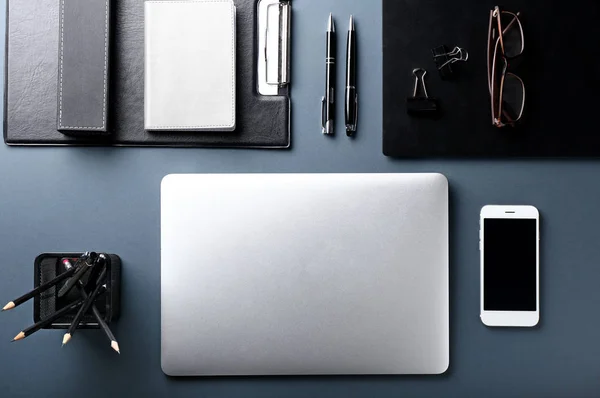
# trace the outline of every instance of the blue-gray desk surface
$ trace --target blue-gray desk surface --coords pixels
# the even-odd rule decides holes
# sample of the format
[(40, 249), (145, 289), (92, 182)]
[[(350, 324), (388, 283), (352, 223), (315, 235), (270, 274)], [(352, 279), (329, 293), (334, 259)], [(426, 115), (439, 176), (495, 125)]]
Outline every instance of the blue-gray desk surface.
[[(11, 148), (0, 144), (0, 302), (9, 301), (33, 285), (32, 265), (35, 255), (47, 251), (72, 251), (93, 249), (118, 253), (123, 259), (123, 313), (114, 329), (123, 350), (120, 357), (111, 351), (105, 337), (99, 331), (81, 331), (67, 347), (61, 348), (61, 331), (42, 331), (22, 342), (8, 344), (17, 332), (32, 322), (31, 302), (0, 316), (0, 397), (61, 396), (68, 392), (87, 397), (155, 397), (398, 397), (403, 396), (510, 397), (585, 397), (600, 396), (600, 246), (598, 242), (600, 219), (600, 161), (407, 161), (387, 159), (381, 153), (381, 3), (369, 0), (294, 0), (293, 43), (293, 150), (284, 151), (181, 149), (67, 148)], [(449, 371), (442, 376), (177, 379), (166, 377), (160, 369), (159, 182), (168, 173), (289, 172), (431, 172), (444, 172), (451, 184), (451, 360)], [(483, 204), (534, 204), (542, 212), (541, 275), (541, 327), (531, 330), (487, 329), (479, 321), (478, 213)], [(356, 16), (360, 50), (360, 129), (356, 140), (348, 140), (339, 127), (336, 139), (322, 137), (319, 128), (320, 99), (323, 89), (324, 28), (329, 11), (335, 14), (341, 33), (351, 12)], [(343, 111), (340, 105), (338, 119), (342, 121)], [(345, 74), (339, 73), (340, 88)]]

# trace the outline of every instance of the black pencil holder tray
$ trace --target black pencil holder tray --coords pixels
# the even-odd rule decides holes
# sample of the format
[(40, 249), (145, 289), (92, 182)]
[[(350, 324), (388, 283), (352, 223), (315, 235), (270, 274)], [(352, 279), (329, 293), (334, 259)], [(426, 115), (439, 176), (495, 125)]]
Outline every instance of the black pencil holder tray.
[[(120, 313), (121, 260), (116, 254), (107, 254), (107, 270), (106, 291), (98, 297), (94, 303), (108, 325), (117, 319)], [(62, 298), (58, 298), (58, 293), (64, 282), (43, 292), (34, 298), (34, 322), (38, 322), (49, 317), (66, 306), (80, 298), (78, 289), (74, 288)], [(43, 253), (36, 258), (34, 264), (34, 288), (53, 279), (60, 274), (66, 271), (61, 260), (65, 258), (72, 259), (73, 262), (84, 253)], [(77, 308), (55, 321), (44, 329), (67, 329), (77, 313)], [(83, 318), (79, 326), (80, 329), (93, 329), (100, 327), (90, 310)]]

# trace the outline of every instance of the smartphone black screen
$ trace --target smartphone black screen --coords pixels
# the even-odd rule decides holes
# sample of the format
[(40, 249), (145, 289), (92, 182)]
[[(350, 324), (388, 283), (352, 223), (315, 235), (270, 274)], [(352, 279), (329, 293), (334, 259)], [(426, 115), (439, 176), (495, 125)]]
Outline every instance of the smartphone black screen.
[(483, 258), (484, 262), (483, 272), (484, 288), (484, 311), (537, 311), (537, 285), (536, 281), (537, 247), (537, 219), (497, 219), (489, 218), (484, 220)]

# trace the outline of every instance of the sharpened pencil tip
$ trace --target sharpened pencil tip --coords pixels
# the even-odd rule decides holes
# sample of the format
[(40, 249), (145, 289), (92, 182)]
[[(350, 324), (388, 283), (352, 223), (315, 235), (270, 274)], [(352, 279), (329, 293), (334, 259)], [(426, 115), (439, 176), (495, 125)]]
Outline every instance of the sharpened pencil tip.
[(16, 307), (15, 306), (14, 302), (10, 302), (4, 306), (2, 310), (3, 311), (7, 311), (12, 309)]
[(69, 342), (71, 338), (71, 334), (67, 333), (63, 336), (63, 338), (62, 345), (64, 346), (65, 345)]
[(12, 341), (14, 342), (17, 341), (24, 339), (26, 337), (25, 334), (26, 333), (20, 332), (19, 334), (14, 337)]
[(112, 341), (111, 344), (112, 349), (116, 351), (119, 355), (120, 354), (120, 350), (118, 342), (114, 341)]

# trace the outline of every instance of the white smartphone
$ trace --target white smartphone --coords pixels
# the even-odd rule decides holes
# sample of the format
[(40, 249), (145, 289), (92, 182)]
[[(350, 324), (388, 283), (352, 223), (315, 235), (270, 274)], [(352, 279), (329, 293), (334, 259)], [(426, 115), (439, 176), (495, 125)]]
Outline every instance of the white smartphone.
[(486, 326), (531, 327), (538, 325), (540, 308), (539, 296), (539, 212), (534, 206), (486, 206), (481, 209), (480, 223), (481, 299), (481, 320)]

